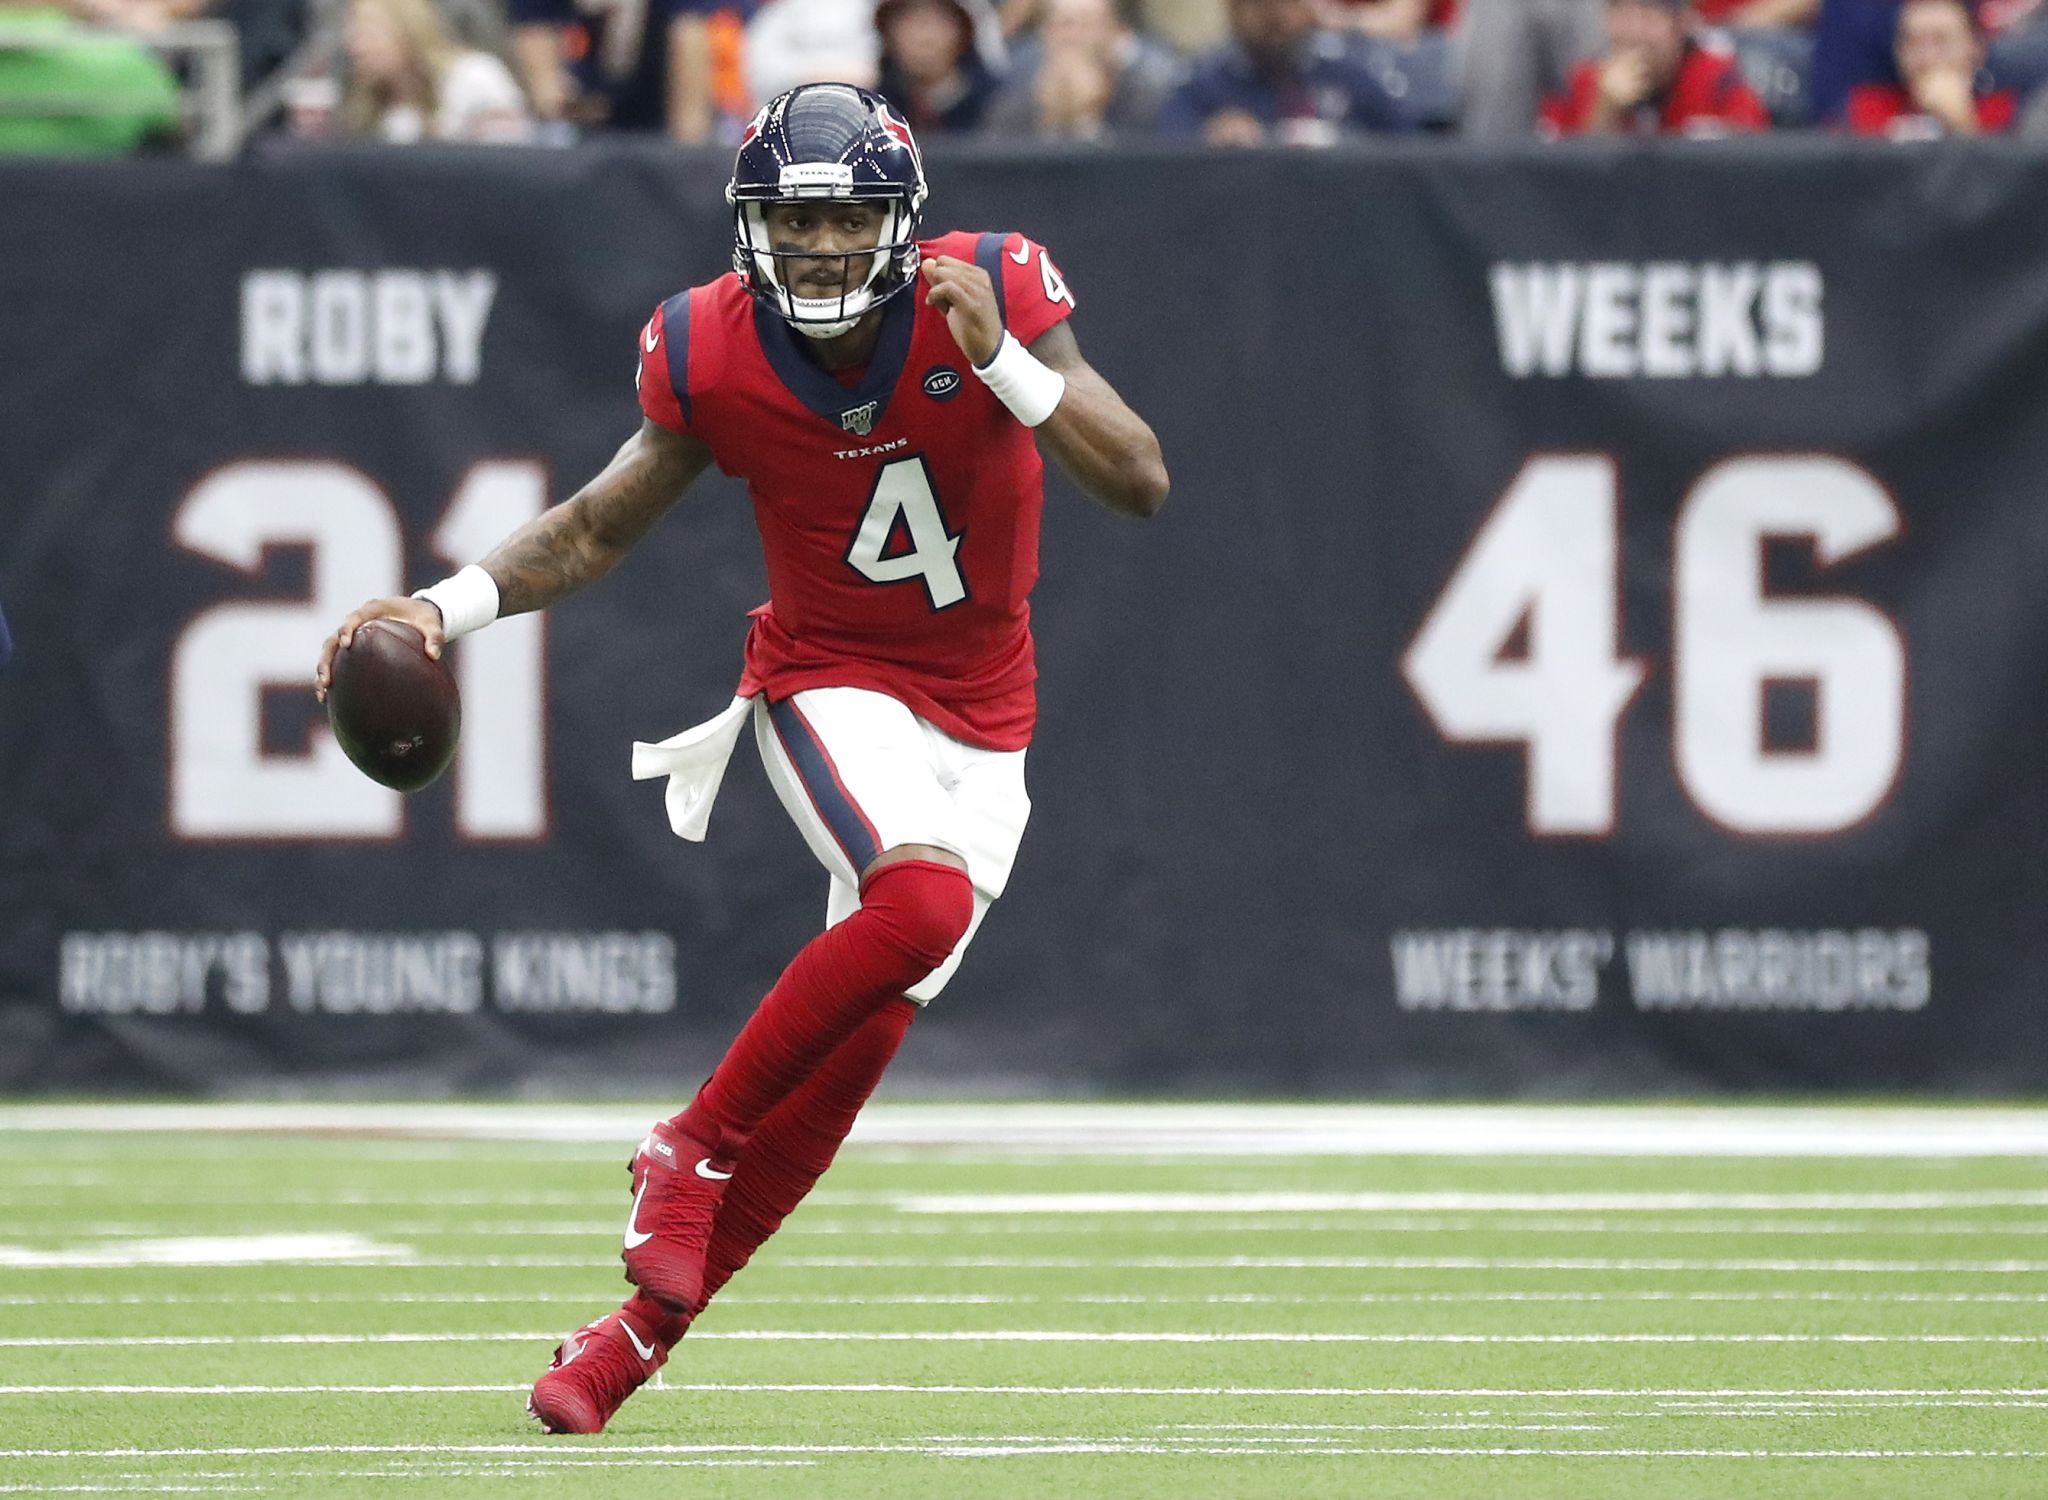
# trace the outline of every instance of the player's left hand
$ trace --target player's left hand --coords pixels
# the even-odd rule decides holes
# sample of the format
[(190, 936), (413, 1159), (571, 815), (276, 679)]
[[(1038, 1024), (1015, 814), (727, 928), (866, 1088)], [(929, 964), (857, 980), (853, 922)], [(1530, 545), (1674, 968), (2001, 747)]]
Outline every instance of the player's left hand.
[(1005, 332), (990, 277), (980, 266), (951, 257), (939, 256), (923, 261), (922, 272), (927, 285), (926, 301), (943, 313), (956, 344), (974, 365), (983, 365), (995, 355)]

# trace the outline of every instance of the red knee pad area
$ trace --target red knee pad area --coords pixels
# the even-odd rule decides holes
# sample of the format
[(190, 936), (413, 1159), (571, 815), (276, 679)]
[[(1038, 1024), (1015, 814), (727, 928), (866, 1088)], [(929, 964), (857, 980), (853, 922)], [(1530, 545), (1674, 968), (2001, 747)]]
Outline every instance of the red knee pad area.
[(906, 860), (883, 866), (867, 879), (861, 891), (861, 911), (848, 921), (863, 920), (872, 927), (878, 940), (889, 944), (906, 960), (905, 974), (914, 963), (923, 966), (903, 980), (903, 988), (916, 984), (944, 963), (967, 931), (974, 913), (974, 886), (964, 870), (934, 861)]
[(866, 1021), (944, 963), (971, 923), (975, 901), (970, 879), (957, 867), (919, 860), (907, 860), (883, 867), (866, 882), (860, 909), (807, 944), (785, 969), (689, 1107), (675, 1123), (695, 1140), (745, 1138), (835, 1050)]

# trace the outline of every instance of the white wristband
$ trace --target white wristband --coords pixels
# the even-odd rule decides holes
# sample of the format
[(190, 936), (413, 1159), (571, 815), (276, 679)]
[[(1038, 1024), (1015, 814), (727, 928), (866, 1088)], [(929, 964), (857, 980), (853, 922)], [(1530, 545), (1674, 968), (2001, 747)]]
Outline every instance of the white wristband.
[(472, 564), (429, 588), (416, 591), (412, 596), (435, 604), (442, 615), (444, 638), (450, 642), (491, 623), (498, 617), (500, 594), (494, 578), (480, 566)]
[(1035, 428), (1049, 418), (1061, 400), (1067, 385), (1064, 376), (1039, 360), (1006, 329), (998, 349), (986, 364), (972, 366), (974, 372), (1025, 426)]

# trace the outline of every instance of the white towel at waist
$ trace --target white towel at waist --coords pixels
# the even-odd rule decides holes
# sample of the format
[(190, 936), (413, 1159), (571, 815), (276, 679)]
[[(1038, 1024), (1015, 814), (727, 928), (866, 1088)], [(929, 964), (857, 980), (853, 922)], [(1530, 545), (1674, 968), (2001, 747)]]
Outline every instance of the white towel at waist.
[(681, 838), (699, 842), (705, 838), (709, 816), (724, 774), (752, 705), (752, 698), (736, 697), (729, 707), (716, 716), (658, 743), (634, 742), (631, 773), (637, 781), (665, 775), (670, 779), (664, 797), (672, 830)]

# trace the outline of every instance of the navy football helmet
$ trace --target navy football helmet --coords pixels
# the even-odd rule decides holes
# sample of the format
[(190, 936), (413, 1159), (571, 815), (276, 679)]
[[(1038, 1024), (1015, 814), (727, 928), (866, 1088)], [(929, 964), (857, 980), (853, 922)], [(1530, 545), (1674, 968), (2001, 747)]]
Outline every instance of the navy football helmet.
[[(849, 84), (804, 84), (775, 97), (758, 113), (743, 135), (726, 195), (735, 215), (734, 267), (743, 284), (799, 331), (816, 338), (834, 337), (850, 328), (867, 312), (913, 284), (918, 267), (917, 231), (927, 193), (920, 153), (909, 129), (880, 96)], [(854, 200), (886, 203), (888, 210), (877, 246), (841, 257), (847, 260), (873, 255), (866, 277), (834, 298), (799, 298), (781, 275), (782, 260), (819, 258), (808, 252), (778, 252), (771, 243), (763, 211), (767, 204), (795, 200)]]

